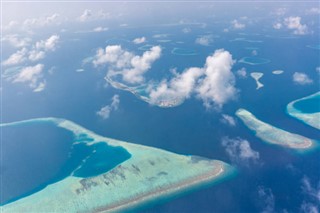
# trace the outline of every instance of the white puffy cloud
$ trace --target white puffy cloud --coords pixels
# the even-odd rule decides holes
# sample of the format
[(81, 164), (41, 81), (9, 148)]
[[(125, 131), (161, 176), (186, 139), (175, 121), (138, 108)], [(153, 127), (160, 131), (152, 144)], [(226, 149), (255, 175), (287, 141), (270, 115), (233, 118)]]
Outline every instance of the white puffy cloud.
[(83, 12), (78, 18), (79, 21), (83, 22), (95, 20), (100, 20), (107, 19), (111, 17), (111, 14), (103, 11), (104, 10), (100, 10), (96, 12), (94, 12), (89, 9), (85, 9)]
[(310, 77), (306, 74), (305, 73), (295, 72), (293, 75), (293, 81), (298, 84), (303, 85), (312, 84), (313, 82), (313, 80), (309, 78)]
[(262, 210), (261, 213), (271, 213), (275, 212), (275, 198), (271, 189), (270, 188), (262, 187), (264, 186), (259, 186), (258, 189), (258, 194), (259, 198), (262, 202), (261, 201), (263, 210), (262, 208)]
[(1, 38), (1, 41), (6, 41), (11, 45), (14, 47), (18, 48), (25, 47), (29, 45), (31, 41), (31, 39), (26, 37), (22, 38), (17, 34), (8, 34), (10, 35), (6, 35)]
[(276, 29), (281, 29), (282, 28), (282, 24), (280, 23), (275, 23), (274, 25), (273, 23), (273, 28)]
[(57, 35), (52, 35), (52, 36), (47, 39), (48, 40), (43, 40), (36, 42), (36, 44), (32, 46), (30, 50), (26, 48), (21, 49), (9, 56), (10, 57), (1, 63), (6, 66), (19, 64), (27, 60), (27, 59), (31, 61), (32, 62), (37, 61), (44, 58), (46, 54), (46, 52), (50, 51), (54, 51), (59, 40), (59, 36)]
[(195, 43), (198, 44), (205, 46), (209, 46), (213, 41), (212, 35), (202, 35), (204, 36), (200, 36), (196, 39)]
[(203, 69), (194, 67), (195, 68), (190, 68), (186, 70), (180, 74), (176, 73), (174, 78), (173, 78), (168, 82), (167, 80), (163, 80), (156, 88), (151, 90), (149, 96), (151, 100), (151, 102), (156, 103), (162, 100), (172, 100), (174, 99), (179, 100), (183, 100), (190, 97), (191, 94), (194, 90), (196, 83), (197, 79), (202, 75), (203, 75)]
[(237, 20), (236, 19), (231, 22), (233, 28), (236, 29), (243, 29), (247, 26), (245, 24), (241, 23)]
[(57, 35), (53, 35), (48, 38), (49, 39), (38, 41), (40, 42), (36, 42), (35, 46), (38, 50), (42, 49), (46, 51), (51, 51), (55, 50), (55, 49), (60, 37)]
[(293, 33), (299, 35), (304, 35), (308, 33), (308, 29), (307, 25), (303, 24), (301, 24), (301, 17), (297, 16), (295, 17), (291, 16), (284, 19), (284, 25), (289, 29), (293, 30)]
[(242, 67), (244, 68), (242, 68), (238, 70), (237, 70), (236, 74), (241, 78), (246, 78), (247, 77), (247, 73), (246, 68)]
[(211, 35), (206, 35), (198, 37), (195, 41), (196, 44), (200, 44), (201, 45), (206, 46), (210, 45), (213, 41), (213, 39)]
[(92, 11), (88, 9), (86, 9), (79, 18), (79, 20), (83, 22), (89, 20), (92, 16)]
[(250, 144), (247, 140), (239, 138), (231, 139), (233, 138), (231, 138), (226, 137), (222, 139), (222, 146), (225, 147), (227, 153), (232, 161), (238, 163), (243, 163), (246, 165), (250, 162), (256, 163), (259, 159), (260, 157), (259, 152), (256, 151), (251, 148)]
[(199, 98), (203, 100), (205, 107), (209, 108), (214, 105), (219, 108), (222, 107), (223, 104), (232, 99), (234, 99), (238, 92), (235, 86), (235, 78), (231, 70), (232, 66), (234, 63), (232, 56), (229, 52), (222, 49), (218, 49), (220, 50), (216, 50), (212, 56), (207, 57), (206, 62), (204, 69), (204, 77), (199, 83), (199, 85), (196, 89)]
[(26, 30), (27, 29), (38, 27), (42, 27), (47, 26), (53, 24), (60, 24), (60, 23), (59, 19), (60, 15), (56, 13), (53, 14), (48, 16), (27, 19), (23, 22), (23, 26)]
[(28, 57), (30, 61), (37, 61), (44, 58), (45, 57), (45, 53), (44, 51), (32, 50), (29, 52), (29, 56)]
[(134, 42), (132, 43), (139, 44), (146, 42), (146, 38), (145, 37), (141, 37), (140, 38), (136, 38), (132, 41)]
[(230, 126), (235, 126), (236, 124), (236, 120), (231, 116), (226, 114), (222, 114), (222, 118), (220, 120), (221, 122)]
[(118, 110), (119, 104), (120, 104), (120, 100), (119, 95), (118, 96), (117, 94), (112, 97), (112, 101), (110, 105), (107, 105), (103, 107), (97, 112), (95, 113), (98, 115), (103, 119), (105, 119), (109, 118), (111, 112), (114, 111)]
[(234, 86), (234, 76), (230, 69), (233, 63), (231, 54), (225, 50), (219, 49), (211, 56), (207, 57), (204, 67), (194, 67), (185, 69), (182, 73), (175, 73), (175, 76), (170, 80), (162, 80), (160, 84), (156, 88), (152, 88), (149, 92), (149, 95), (151, 102), (155, 103), (166, 100), (175, 100), (180, 101), (189, 98), (194, 93), (199, 98), (203, 100), (204, 105), (208, 108), (214, 106), (220, 108), (228, 101), (236, 96), (237, 90)]
[(315, 7), (313, 8), (309, 8), (311, 9), (306, 10), (306, 14), (313, 15), (319, 15), (320, 13), (320, 8), (318, 7), (319, 8)]
[(104, 32), (108, 30), (108, 28), (106, 27), (97, 27), (93, 29), (93, 32)]
[(40, 86), (41, 86), (41, 82), (39, 86), (39, 80), (41, 80), (43, 75), (43, 71), (44, 65), (42, 64), (36, 64), (38, 65), (25, 67), (13, 78), (12, 82), (15, 83), (19, 83), (17, 82), (24, 83), (29, 83), (29, 86), (34, 89)]
[(8, 56), (10, 57), (1, 63), (5, 66), (11, 65), (15, 65), (23, 62), (26, 60), (26, 56), (28, 51), (26, 48), (22, 48), (24, 49), (19, 50), (15, 53), (14, 53), (10, 56)]
[(155, 60), (156, 61), (160, 56), (161, 54), (161, 46), (154, 46), (148, 51), (144, 52), (142, 56), (135, 55), (132, 53), (124, 50), (118, 45), (110, 45), (105, 48), (105, 50), (101, 49), (98, 50), (94, 60), (92, 61), (95, 66), (106, 64), (108, 64), (110, 68), (108, 75), (112, 76), (113, 75), (122, 75), (123, 80), (128, 83), (134, 84), (136, 83), (140, 83), (144, 81), (144, 73), (148, 71)]

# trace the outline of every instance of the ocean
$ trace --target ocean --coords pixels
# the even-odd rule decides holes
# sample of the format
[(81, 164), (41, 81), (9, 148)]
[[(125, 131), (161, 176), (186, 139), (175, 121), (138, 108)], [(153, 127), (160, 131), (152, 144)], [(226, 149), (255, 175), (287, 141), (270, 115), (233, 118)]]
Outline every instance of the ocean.
[[(128, 28), (96, 34), (92, 33), (62, 33), (60, 48), (45, 61), (47, 88), (40, 93), (34, 93), (24, 85), (3, 81), (2, 89), (3, 99), (2, 105), (3, 115), (2, 122), (9, 122), (40, 117), (55, 117), (68, 119), (98, 134), (112, 138), (159, 148), (185, 155), (195, 155), (224, 161), (235, 166), (239, 171), (237, 176), (223, 183), (188, 194), (162, 204), (146, 208), (141, 212), (204, 212), (258, 212), (272, 207), (276, 212), (300, 212), (302, 203), (314, 203), (315, 199), (306, 192), (303, 180), (309, 180), (312, 186), (316, 187), (320, 180), (320, 160), (319, 149), (304, 155), (282, 147), (270, 145), (257, 138), (234, 114), (237, 109), (245, 108), (265, 122), (285, 130), (319, 140), (320, 136), (319, 130), (313, 128), (286, 114), (286, 105), (292, 101), (319, 91), (319, 74), (315, 71), (319, 64), (319, 49), (308, 48), (307, 45), (318, 45), (317, 35), (288, 38), (280, 34), (270, 35), (250, 33), (245, 35), (216, 33), (214, 29), (190, 26), (195, 29), (188, 35), (182, 34), (180, 27), (149, 27), (138, 30)], [(126, 49), (142, 54), (144, 50), (138, 48), (144, 45), (135, 45), (128, 41), (142, 35), (146, 36), (150, 45), (160, 44), (163, 48), (161, 60), (155, 62), (146, 78), (159, 80), (172, 76), (170, 69), (176, 68), (179, 73), (188, 67), (204, 65), (206, 57), (218, 49), (223, 48), (231, 53), (236, 62), (245, 57), (254, 57), (267, 59), (271, 62), (257, 65), (235, 63), (232, 69), (234, 73), (244, 67), (248, 73), (247, 78), (236, 77), (236, 85), (239, 90), (237, 99), (228, 103), (220, 110), (206, 109), (197, 97), (188, 98), (182, 105), (172, 108), (161, 108), (147, 104), (130, 93), (113, 88), (105, 83), (106, 68), (96, 68), (89, 64), (82, 65), (82, 60), (95, 54), (96, 49), (111, 44), (120, 44)], [(8, 127), (3, 128), (3, 162), (1, 173), (5, 188), (2, 193), (2, 203), (33, 191), (54, 179), (66, 162), (73, 140), (71, 133), (42, 123), (30, 126)], [(235, 161), (228, 155), (221, 141), (225, 137), (246, 139), (250, 144), (251, 148), (259, 153), (259, 160), (252, 162)], [(102, 106), (109, 104), (114, 93), (120, 95), (120, 104), (118, 110), (112, 112), (107, 120), (101, 119), (96, 113)], [(305, 72), (314, 80), (313, 84), (303, 86), (293, 83), (292, 76), (294, 72)], [(297, 107), (307, 113), (320, 111), (319, 106), (313, 101), (300, 102)], [(194, 39), (203, 34), (214, 35), (214, 42), (209, 46), (201, 46), (194, 43)], [(261, 72), (265, 75), (259, 80), (264, 84), (263, 88), (256, 90), (256, 82), (249, 76), (249, 72)], [(237, 120), (234, 127), (221, 122), (221, 113), (232, 116)], [(171, 40), (164, 42), (152, 36), (156, 34), (168, 34), (162, 39)], [(275, 75), (271, 72), (280, 69), (285, 71), (282, 75)], [(178, 54), (171, 53), (176, 48), (180, 48)], [(252, 49), (257, 50), (257, 56), (252, 55)], [(84, 72), (75, 72), (83, 66)], [(181, 47), (186, 51), (181, 55)], [(246, 38), (241, 40), (231, 41), (238, 38)], [(119, 41), (112, 38), (124, 38)], [(20, 177), (27, 177), (22, 182)]]

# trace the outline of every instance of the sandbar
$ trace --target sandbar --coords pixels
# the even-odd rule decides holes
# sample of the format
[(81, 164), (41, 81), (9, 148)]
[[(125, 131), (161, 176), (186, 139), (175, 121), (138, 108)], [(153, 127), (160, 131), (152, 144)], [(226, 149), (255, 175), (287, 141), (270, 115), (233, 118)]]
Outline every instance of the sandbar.
[(313, 98), (317, 96), (320, 96), (320, 91), (311, 95), (295, 100), (291, 102), (287, 105), (287, 110), (286, 110), (289, 115), (300, 120), (306, 124), (311, 126), (317, 129), (320, 129), (320, 112), (310, 113), (304, 113), (294, 107), (294, 104), (297, 102)]
[(240, 109), (236, 111), (236, 114), (243, 122), (248, 128), (255, 132), (256, 136), (262, 140), (268, 143), (283, 146), (289, 148), (300, 150), (309, 150), (315, 147), (316, 141), (300, 135), (289, 132), (273, 126), (258, 119), (254, 115), (248, 111), (244, 109)]
[(259, 72), (252, 72), (251, 74), (250, 72), (250, 76), (256, 81), (257, 86), (256, 88), (257, 90), (265, 86), (258, 80), (263, 77), (264, 74)]

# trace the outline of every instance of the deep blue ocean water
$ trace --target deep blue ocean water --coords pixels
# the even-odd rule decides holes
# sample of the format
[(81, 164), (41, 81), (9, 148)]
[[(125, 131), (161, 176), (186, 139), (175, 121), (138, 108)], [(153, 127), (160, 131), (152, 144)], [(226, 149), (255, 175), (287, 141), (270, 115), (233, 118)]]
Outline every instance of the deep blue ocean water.
[[(39, 117), (61, 117), (75, 122), (101, 135), (126, 141), (164, 149), (181, 154), (201, 156), (224, 161), (233, 165), (239, 169), (239, 174), (234, 178), (218, 185), (195, 192), (161, 205), (150, 207), (142, 212), (220, 212), (260, 212), (270, 204), (259, 196), (259, 189), (268, 192), (265, 196), (273, 197), (274, 208), (277, 213), (285, 209), (289, 212), (299, 212), (303, 201), (315, 202), (303, 189), (302, 179), (307, 176), (315, 188), (320, 180), (320, 157), (319, 150), (302, 155), (290, 150), (268, 144), (255, 137), (238, 119), (235, 128), (220, 122), (222, 113), (234, 116), (235, 111), (240, 107), (249, 110), (260, 119), (280, 128), (315, 139), (320, 139), (319, 131), (291, 117), (286, 114), (286, 105), (292, 101), (319, 91), (319, 76), (315, 69), (319, 64), (319, 49), (307, 48), (307, 45), (318, 45), (317, 35), (309, 35), (302, 37), (285, 38), (282, 34), (270, 36), (257, 35), (252, 32), (247, 35), (227, 34), (220, 34), (210, 46), (202, 46), (195, 44), (194, 40), (199, 35), (207, 33), (208, 29), (197, 28), (187, 35), (183, 34), (179, 27), (148, 27), (139, 29), (122, 29), (104, 32), (99, 34), (86, 33), (78, 34), (66, 33), (62, 34), (60, 48), (44, 62), (47, 70), (54, 66), (52, 74), (46, 73), (47, 87), (42, 93), (33, 93), (26, 85), (3, 82), (3, 122), (8, 122)], [(159, 44), (164, 47), (161, 59), (155, 62), (151, 71), (147, 73), (146, 78), (160, 80), (171, 76), (170, 68), (176, 68), (180, 72), (190, 66), (203, 66), (207, 56), (213, 53), (216, 49), (223, 48), (231, 53), (234, 59), (239, 60), (244, 57), (251, 57), (253, 48), (258, 51), (257, 57), (268, 59), (269, 63), (254, 65), (237, 63), (232, 67), (234, 72), (243, 67), (249, 72), (263, 72), (264, 76), (259, 80), (266, 86), (257, 91), (253, 78), (236, 79), (236, 85), (240, 90), (238, 99), (225, 105), (220, 112), (211, 109), (207, 110), (197, 98), (190, 98), (178, 107), (165, 109), (149, 105), (127, 92), (118, 90), (106, 85), (104, 78), (107, 69), (98, 69), (88, 64), (84, 66), (85, 71), (80, 73), (75, 71), (82, 66), (82, 59), (93, 56), (98, 47), (104, 47), (108, 44), (120, 44), (126, 49), (142, 54), (144, 50), (127, 41), (142, 35), (146, 36), (150, 45)], [(53, 177), (65, 161), (72, 142), (72, 136), (63, 130), (52, 130), (51, 126), (41, 125), (41, 131), (22, 128), (20, 133), (6, 137), (17, 146), (25, 140), (35, 145), (31, 146), (24, 144), (26, 153), (34, 157), (31, 162), (14, 153), (13, 160), (25, 163), (13, 171), (30, 173), (30, 167), (41, 172), (38, 177), (15, 187), (8, 189), (13, 195), (22, 188), (31, 188), (32, 184), (39, 183), (49, 177)], [(240, 137), (249, 141), (252, 148), (261, 154), (258, 163), (245, 164), (231, 161), (221, 143), (222, 138), (227, 136), (233, 138)], [(113, 112), (106, 121), (100, 118), (95, 114), (101, 107), (109, 103), (113, 94), (118, 94), (120, 98), (119, 110)], [(314, 80), (314, 84), (303, 86), (295, 85), (291, 79), (294, 72), (305, 72)], [(159, 43), (151, 36), (160, 32), (169, 34), (170, 43)], [(171, 54), (175, 47), (192, 50), (200, 54), (194, 55), (181, 55)], [(45, 161), (38, 161), (42, 156), (35, 155), (38, 149), (44, 151), (37, 154), (51, 153)], [(229, 42), (239, 37), (245, 37), (247, 41), (258, 40), (263, 42), (251, 42), (245, 41)], [(43, 141), (55, 147), (41, 147), (31, 150)], [(275, 75), (271, 72), (277, 69), (285, 70), (282, 75)], [(306, 112), (312, 103), (305, 103), (302, 107)], [(40, 162), (48, 162), (44, 165), (37, 167)], [(27, 132), (41, 132), (32, 135)], [(2, 176), (7, 174), (4, 168)], [(185, 43), (175, 43), (181, 40)]]
[(320, 95), (317, 95), (317, 96), (296, 102), (293, 106), (297, 109), (304, 113), (312, 113), (319, 112), (320, 110)]

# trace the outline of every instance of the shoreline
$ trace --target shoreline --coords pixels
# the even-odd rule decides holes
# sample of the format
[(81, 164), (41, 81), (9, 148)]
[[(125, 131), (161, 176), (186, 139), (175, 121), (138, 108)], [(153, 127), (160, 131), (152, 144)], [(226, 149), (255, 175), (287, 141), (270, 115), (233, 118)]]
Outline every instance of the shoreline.
[(204, 184), (213, 181), (219, 176), (225, 172), (225, 171), (222, 165), (219, 165), (219, 171), (218, 171), (213, 174), (212, 175), (208, 174), (201, 175), (199, 180), (199, 176), (195, 177), (190, 180), (186, 180), (181, 183), (173, 188), (171, 190), (170, 185), (166, 187), (163, 189), (158, 190), (141, 195), (138, 197), (128, 200), (124, 201), (120, 204), (116, 204), (107, 208), (99, 209), (98, 209), (93, 212), (112, 212), (123, 211), (135, 208), (144, 204), (147, 203), (151, 202), (157, 199), (165, 198), (167, 196), (173, 196), (182, 193), (183, 191), (187, 191), (188, 188), (192, 190), (191, 188), (201, 185), (206, 185)]
[(262, 140), (268, 143), (282, 146), (294, 149), (301, 150), (307, 150), (313, 148), (315, 145), (315, 141), (309, 138), (293, 133), (284, 130), (271, 125), (262, 121), (257, 118), (250, 112), (244, 109), (238, 109), (236, 114), (250, 130), (254, 131), (256, 136)]

